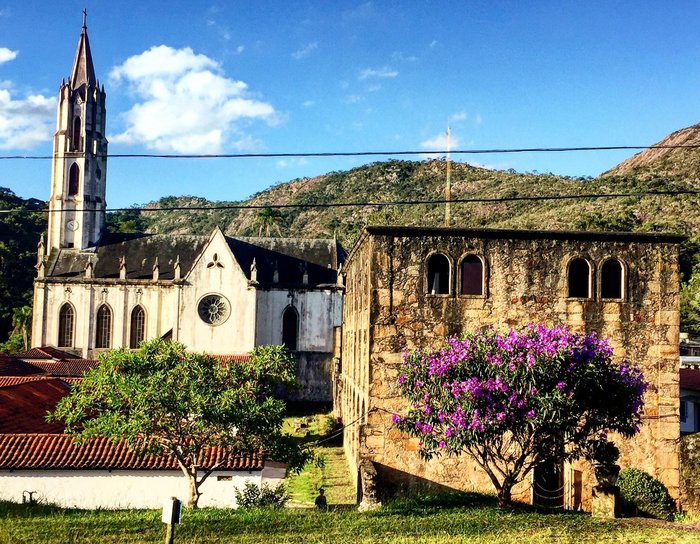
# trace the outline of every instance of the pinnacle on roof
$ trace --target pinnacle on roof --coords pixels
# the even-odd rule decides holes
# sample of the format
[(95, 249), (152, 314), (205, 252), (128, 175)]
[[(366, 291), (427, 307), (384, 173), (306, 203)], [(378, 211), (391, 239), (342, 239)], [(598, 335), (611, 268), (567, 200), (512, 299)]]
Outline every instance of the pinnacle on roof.
[(96, 85), (96, 78), (88, 39), (86, 21), (86, 10), (83, 10), (83, 25), (77, 47), (72, 71), (70, 79), (70, 83), (74, 89), (85, 84), (92, 86)]

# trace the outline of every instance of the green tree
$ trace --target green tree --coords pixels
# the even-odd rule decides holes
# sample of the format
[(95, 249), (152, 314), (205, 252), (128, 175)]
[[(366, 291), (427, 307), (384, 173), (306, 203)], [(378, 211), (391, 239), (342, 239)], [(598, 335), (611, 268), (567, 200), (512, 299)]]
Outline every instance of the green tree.
[(271, 236), (270, 235), (271, 228), (275, 228), (279, 237), (281, 234), (279, 223), (283, 220), (283, 215), (278, 208), (265, 207), (258, 211), (255, 223), (259, 227), (258, 232), (258, 236), (261, 236), (264, 230), (267, 237)]
[(188, 506), (196, 508), (201, 493), (200, 487), (217, 467), (200, 468), (197, 464), (203, 448), (214, 446), (222, 448), (230, 455), (237, 452), (252, 453), (262, 451), (280, 461), (288, 461), (291, 468), (300, 468), (309, 457), (291, 438), (281, 432), (285, 403), (272, 395), (281, 386), (293, 387), (295, 383), (295, 361), (282, 346), (263, 346), (254, 349), (249, 361), (226, 365), (211, 356), (187, 352), (182, 344), (157, 339), (143, 344), (139, 350), (133, 352), (123, 348), (102, 355), (98, 366), (86, 374), (81, 382), (75, 385), (70, 395), (61, 400), (49, 418), (65, 421), (67, 433), (73, 434), (77, 442), (97, 436), (107, 436), (115, 441), (124, 440), (133, 449), (148, 454), (166, 454), (174, 457), (188, 481), (189, 489)]
[(14, 310), (12, 320), (12, 324), (13, 328), (12, 335), (16, 335), (21, 337), (24, 351), (29, 350), (31, 324), (32, 324), (32, 306), (22, 306)]

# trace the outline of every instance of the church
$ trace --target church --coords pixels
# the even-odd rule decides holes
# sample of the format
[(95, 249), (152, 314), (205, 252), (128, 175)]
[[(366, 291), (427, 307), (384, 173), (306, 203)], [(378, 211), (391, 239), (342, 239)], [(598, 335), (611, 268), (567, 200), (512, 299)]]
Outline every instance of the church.
[(297, 355), (305, 400), (331, 400), (330, 369), (341, 322), (343, 288), (337, 275), (344, 259), (343, 249), (334, 239), (249, 238), (227, 236), (218, 228), (208, 235), (109, 234), (105, 228), (107, 164), (106, 113), (106, 91), (96, 78), (84, 19), (70, 78), (60, 85), (57, 113), (57, 128), (54, 138), (47, 236), (40, 241), (34, 292), (32, 338), (33, 347), (52, 346), (85, 358), (95, 358), (100, 352), (120, 347), (137, 348), (141, 341), (163, 337), (184, 343), (190, 350), (222, 356), (244, 355), (258, 345), (283, 343)]

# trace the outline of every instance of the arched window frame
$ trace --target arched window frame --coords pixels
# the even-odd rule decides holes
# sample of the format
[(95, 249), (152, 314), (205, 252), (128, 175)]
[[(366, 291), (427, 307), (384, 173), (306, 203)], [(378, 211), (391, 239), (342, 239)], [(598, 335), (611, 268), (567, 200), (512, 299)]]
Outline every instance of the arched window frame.
[[(582, 299), (589, 300), (594, 298), (595, 288), (594, 280), (595, 276), (595, 265), (589, 258), (579, 255), (577, 255), (569, 259), (566, 265), (565, 271), (566, 285), (566, 294), (567, 298), (576, 299)], [(588, 267), (588, 295), (584, 297), (576, 296), (571, 296), (571, 286), (570, 281), (571, 275), (571, 267), (574, 262), (579, 260), (585, 262)]]
[[(626, 262), (619, 258), (614, 256), (608, 256), (600, 261), (598, 268), (598, 295), (600, 300), (606, 302), (623, 302), (627, 300), (627, 286), (628, 268)], [(603, 277), (604, 266), (611, 261), (616, 261), (620, 266), (620, 272), (621, 276), (620, 281), (620, 298), (606, 297), (603, 296), (603, 290), (604, 286)]]
[[(474, 252), (466, 253), (460, 257), (457, 267), (457, 274), (458, 274), (456, 287), (456, 291), (460, 297), (469, 298), (488, 298), (488, 265), (486, 259), (482, 256)], [(468, 294), (462, 293), (463, 281), (463, 265), (466, 259), (470, 258), (471, 256), (479, 260), (481, 264), (481, 294)]]
[[(283, 309), (281, 316), (281, 327), (282, 343), (291, 351), (298, 351), (299, 347), (300, 331), (300, 318), (298, 310), (294, 306), (290, 304)], [(288, 312), (292, 311), (295, 319), (294, 342), (294, 346), (288, 346), (284, 339), (286, 339), (285, 318)]]
[(78, 195), (79, 191), (80, 183), (80, 168), (78, 164), (74, 162), (71, 166), (69, 170), (68, 191), (68, 196), (74, 196)]
[[(95, 333), (94, 337), (96, 349), (107, 349), (111, 348), (112, 344), (113, 312), (111, 308), (108, 304), (104, 303), (97, 308), (95, 315)], [(105, 332), (103, 320), (100, 315), (103, 310), (108, 312), (108, 320), (107, 327)]]
[(80, 116), (76, 116), (73, 121), (71, 142), (73, 151), (83, 151), (82, 140), (82, 130), (81, 132), (82, 125), (82, 121)]
[[(424, 263), (424, 270), (425, 292), (428, 296), (435, 297), (445, 297), (453, 295), (453, 277), (454, 263), (448, 254), (442, 251), (431, 251), (426, 257)], [(447, 288), (447, 292), (443, 293), (431, 293), (431, 286), (432, 282), (430, 276), (430, 260), (437, 256), (443, 257), (447, 262), (448, 271)]]
[[(141, 304), (137, 304), (131, 309), (129, 320), (129, 345), (130, 349), (135, 349), (139, 347), (140, 342), (146, 339), (147, 314), (145, 309)], [(135, 324), (135, 318), (137, 310), (140, 310), (142, 315), (141, 332), (140, 338), (136, 337)]]
[[(66, 302), (59, 308), (58, 329), (57, 347), (74, 347), (75, 329), (75, 321), (76, 313), (73, 306), (70, 302)], [(68, 324), (70, 325), (69, 331), (65, 331)], [(66, 310), (70, 312), (68, 315), (64, 313)]]

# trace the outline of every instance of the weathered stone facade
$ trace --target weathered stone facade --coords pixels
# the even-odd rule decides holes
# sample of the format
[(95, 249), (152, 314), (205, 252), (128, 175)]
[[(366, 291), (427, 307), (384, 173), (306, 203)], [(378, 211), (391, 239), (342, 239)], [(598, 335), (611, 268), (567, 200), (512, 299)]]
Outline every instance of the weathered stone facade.
[[(335, 374), (336, 413), (347, 426), (344, 443), (347, 459), (354, 470), (362, 459), (371, 459), (388, 488), (445, 487), (452, 489), (490, 491), (492, 487), (484, 472), (465, 457), (435, 459), (427, 462), (420, 459), (418, 442), (391, 428), (391, 413), (407, 409), (395, 382), (403, 350), (439, 346), (445, 338), (486, 325), (499, 328), (520, 327), (529, 323), (566, 324), (578, 332), (597, 331), (601, 336), (609, 337), (617, 358), (627, 357), (641, 366), (649, 383), (643, 427), (637, 438), (627, 441), (617, 438), (621, 451), (620, 465), (639, 467), (663, 481), (675, 498), (679, 497), (679, 422), (678, 405), (679, 273), (678, 262), (680, 237), (621, 233), (551, 232), (392, 227), (368, 228), (362, 235), (344, 265), (346, 291), (343, 310), (342, 364)], [(596, 484), (590, 468), (581, 462), (563, 467), (561, 495), (565, 507), (590, 509), (591, 487)], [(462, 262), (481, 263), (482, 277), (481, 294), (461, 294), (468, 269)], [(429, 277), (429, 262), (433, 254), (442, 254), (449, 262), (447, 281)], [(571, 297), (570, 276), (576, 259), (587, 273), (583, 292)], [(611, 294), (607, 276), (609, 260), (617, 261), (619, 283)], [(521, 484), (513, 494), (521, 500), (532, 500), (532, 481)]]

